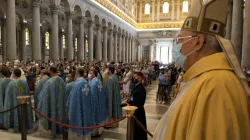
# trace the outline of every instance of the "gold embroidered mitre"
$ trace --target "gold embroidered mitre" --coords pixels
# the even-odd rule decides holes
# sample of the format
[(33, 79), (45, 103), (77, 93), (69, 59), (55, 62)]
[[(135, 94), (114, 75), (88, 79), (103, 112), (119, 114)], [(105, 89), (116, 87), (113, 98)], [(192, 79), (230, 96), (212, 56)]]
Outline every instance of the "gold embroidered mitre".
[(182, 30), (188, 30), (196, 32), (200, 32), (214, 34), (221, 36), (224, 36), (227, 18), (228, 6), (228, 0), (191, 0), (193, 1), (191, 10), (182, 27)]

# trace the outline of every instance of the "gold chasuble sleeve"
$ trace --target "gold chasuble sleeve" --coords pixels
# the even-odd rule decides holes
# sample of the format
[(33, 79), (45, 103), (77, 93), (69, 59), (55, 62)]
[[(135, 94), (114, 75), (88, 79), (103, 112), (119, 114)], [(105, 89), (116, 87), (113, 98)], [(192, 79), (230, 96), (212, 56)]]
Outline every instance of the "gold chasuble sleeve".
[(222, 54), (216, 54), (202, 59), (190, 69), (191, 71), (187, 72), (184, 77), (186, 80), (193, 79), (192, 83), (186, 91), (171, 113), (168, 121), (163, 126), (161, 130), (164, 133), (158, 134), (164, 136), (162, 137), (157, 136), (153, 139), (172, 140), (250, 140), (250, 127), (249, 112), (248, 101), (243, 87), (239, 80), (226, 61)]

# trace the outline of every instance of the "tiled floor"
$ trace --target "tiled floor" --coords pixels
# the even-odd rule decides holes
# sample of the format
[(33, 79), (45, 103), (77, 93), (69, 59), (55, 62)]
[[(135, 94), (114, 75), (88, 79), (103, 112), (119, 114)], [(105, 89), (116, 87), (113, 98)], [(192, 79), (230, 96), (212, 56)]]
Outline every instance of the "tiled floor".
[[(148, 130), (152, 133), (154, 133), (156, 127), (159, 121), (163, 115), (167, 110), (169, 106), (170, 105), (160, 104), (156, 104), (156, 97), (157, 87), (157, 83), (155, 80), (150, 87), (149, 85), (147, 88), (147, 97), (145, 107), (147, 119), (147, 124)], [(120, 122), (119, 128), (113, 129), (105, 129), (104, 132), (101, 137), (92, 138), (92, 140), (126, 140), (126, 134), (127, 120), (125, 119), (124, 121)], [(17, 133), (18, 134), (15, 134), (0, 130), (0, 139), (3, 140), (21, 140), (21, 135)], [(28, 138), (28, 140), (42, 140), (44, 139), (35, 138), (29, 135)], [(151, 140), (150, 136), (149, 139), (150, 140)]]

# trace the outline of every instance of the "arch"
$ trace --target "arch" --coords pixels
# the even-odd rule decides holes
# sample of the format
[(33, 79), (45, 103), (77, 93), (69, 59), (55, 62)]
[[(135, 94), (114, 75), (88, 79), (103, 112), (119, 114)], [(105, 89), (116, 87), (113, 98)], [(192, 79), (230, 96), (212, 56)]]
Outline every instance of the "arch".
[(151, 7), (149, 3), (146, 3), (144, 7), (144, 14), (150, 14), (150, 9)]
[(168, 2), (164, 2), (163, 5), (163, 13), (166, 13), (164, 14), (169, 13), (169, 3)]
[(107, 26), (106, 21), (103, 17), (102, 22), (102, 26), (106, 27)]
[(189, 4), (188, 0), (184, 0), (182, 6), (182, 12), (186, 13), (187, 12), (189, 11)]
[(90, 11), (88, 10), (86, 10), (84, 16), (85, 14), (85, 17), (89, 20), (91, 20), (92, 16)]
[(96, 24), (99, 25), (100, 23), (99, 16), (97, 15), (95, 15), (94, 18)]
[(20, 22), (24, 22), (25, 21), (26, 23), (26, 19), (25, 16), (22, 11), (18, 8), (16, 8), (16, 14), (20, 21)]
[(70, 4), (68, 0), (60, 0), (60, 3), (59, 4), (61, 9), (63, 9), (63, 12), (67, 12), (71, 11), (70, 8)]
[(108, 22), (108, 28), (111, 29), (113, 28), (111, 27), (113, 27), (111, 22)]
[(75, 5), (74, 8), (74, 13), (75, 15), (73, 16), (78, 17), (82, 17), (83, 15), (83, 13), (81, 7), (79, 5)]

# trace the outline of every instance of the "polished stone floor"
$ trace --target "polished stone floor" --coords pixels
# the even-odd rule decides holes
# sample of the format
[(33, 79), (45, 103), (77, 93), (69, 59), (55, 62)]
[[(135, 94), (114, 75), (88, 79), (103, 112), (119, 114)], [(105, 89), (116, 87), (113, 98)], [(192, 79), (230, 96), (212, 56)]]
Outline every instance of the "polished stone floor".
[[(170, 105), (162, 104), (156, 104), (156, 100), (157, 84), (158, 84), (155, 80), (151, 85), (147, 87), (147, 97), (146, 101), (145, 106), (147, 121), (147, 126), (149, 131), (153, 134), (157, 125), (159, 121), (163, 115), (167, 110), (169, 106)], [(92, 140), (125, 140), (126, 138), (126, 133), (127, 121), (126, 119), (119, 123), (119, 128), (111, 129), (105, 129), (103, 135), (102, 133), (101, 137), (92, 138)], [(0, 130), (0, 139), (3, 140), (21, 140), (21, 135), (19, 134), (15, 134)], [(44, 139), (35, 138), (30, 135), (28, 136), (28, 140), (42, 140)], [(151, 140), (150, 136), (149, 139), (150, 140)]]

